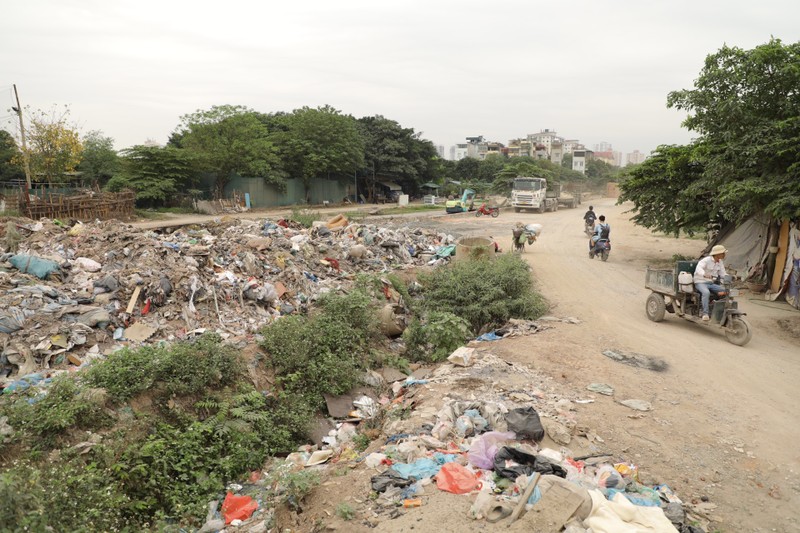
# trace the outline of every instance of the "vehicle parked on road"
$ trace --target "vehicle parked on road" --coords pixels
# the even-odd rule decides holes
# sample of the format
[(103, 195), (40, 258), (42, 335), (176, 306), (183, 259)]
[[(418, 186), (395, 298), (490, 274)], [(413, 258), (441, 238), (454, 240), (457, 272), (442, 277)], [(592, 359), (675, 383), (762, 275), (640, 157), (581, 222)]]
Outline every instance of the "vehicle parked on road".
[(448, 200), (445, 205), (446, 211), (449, 214), (470, 211), (474, 209), (474, 199), (476, 192), (471, 189), (464, 189), (464, 190), (460, 199), (456, 199)]
[(489, 207), (486, 203), (483, 203), (476, 211), (475, 217), (479, 217), (485, 215), (490, 216), (495, 218), (499, 216), (500, 212), (499, 207), (493, 206)]
[(673, 269), (652, 269), (648, 267), (646, 272), (645, 287), (652, 291), (646, 302), (646, 313), (648, 318), (656, 323), (663, 320), (667, 311), (697, 324), (723, 331), (727, 340), (736, 345), (742, 346), (748, 343), (752, 337), (751, 326), (745, 318), (745, 313), (738, 309), (738, 302), (734, 301), (739, 292), (732, 287), (732, 279), (728, 275), (721, 282), (725, 289), (724, 294), (712, 295), (710, 320), (703, 323), (701, 296), (694, 286), (692, 275), (697, 265), (697, 261), (678, 261)]
[(512, 188), (512, 206), (516, 212), (526, 209), (536, 210), (540, 213), (547, 211), (556, 211), (558, 208), (558, 195), (548, 191), (547, 179), (535, 177), (517, 177), (513, 179)]

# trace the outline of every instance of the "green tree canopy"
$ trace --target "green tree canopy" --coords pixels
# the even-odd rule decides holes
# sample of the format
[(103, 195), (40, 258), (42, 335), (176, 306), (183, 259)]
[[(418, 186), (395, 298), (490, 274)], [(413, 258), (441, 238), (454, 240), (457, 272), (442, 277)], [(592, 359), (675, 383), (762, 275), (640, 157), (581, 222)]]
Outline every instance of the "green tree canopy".
[(22, 157), (14, 138), (11, 134), (4, 130), (0, 130), (0, 182), (14, 182), (24, 180), (25, 176), (23, 167), (20, 163)]
[(163, 205), (166, 200), (177, 192), (194, 188), (196, 175), (192, 152), (171, 146), (163, 147), (137, 145), (122, 151), (121, 171), (109, 180), (105, 188), (113, 192), (125, 189), (135, 190), (138, 203), (149, 206)]
[(364, 144), (354, 118), (326, 105), (318, 108), (303, 107), (295, 110), (290, 114), (272, 116), (272, 123), (275, 130), (272, 134), (281, 157), (283, 169), (293, 178), (300, 178), (304, 185), (307, 201), (310, 201), (310, 186), (312, 178), (337, 178), (352, 177), (354, 172), (363, 166), (364, 156)]
[(268, 129), (255, 112), (243, 106), (222, 105), (205, 111), (199, 110), (181, 117), (181, 123), (169, 142), (191, 152), (201, 171), (214, 175), (214, 191), (216, 196), (221, 197), (227, 184), (234, 174), (262, 177), (269, 182), (279, 186), (286, 184), (279, 174), (272, 172), (278, 162), (276, 149), (271, 141)]
[(100, 130), (92, 130), (84, 136), (83, 143), (84, 148), (81, 161), (77, 168), (79, 171), (83, 172), (83, 176), (86, 181), (102, 184), (108, 181), (119, 169), (119, 157), (117, 153), (114, 149), (114, 142), (112, 138), (104, 135)]
[[(631, 178), (622, 183), (620, 201), (630, 200), (642, 222), (652, 228), (672, 232), (696, 229), (699, 222), (738, 222), (750, 215), (763, 210), (778, 218), (800, 217), (800, 42), (784, 46), (780, 40), (774, 39), (749, 51), (724, 45), (717, 53), (708, 56), (693, 89), (676, 91), (668, 95), (667, 105), (690, 113), (682, 125), (699, 135), (691, 147), (660, 147), (656, 154), (657, 160), (642, 165), (628, 172)], [(669, 171), (685, 188), (685, 192), (666, 185), (660, 171)]]

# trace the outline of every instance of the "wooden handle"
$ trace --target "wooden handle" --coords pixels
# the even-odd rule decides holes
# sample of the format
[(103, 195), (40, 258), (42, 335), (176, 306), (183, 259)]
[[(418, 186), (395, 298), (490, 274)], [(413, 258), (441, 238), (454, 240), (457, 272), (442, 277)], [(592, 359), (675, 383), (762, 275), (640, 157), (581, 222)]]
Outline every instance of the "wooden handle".
[(527, 502), (533, 492), (539, 481), (541, 474), (536, 472), (532, 481), (529, 482), (520, 500), (511, 515), (511, 520), (508, 526), (510, 527), (518, 518), (524, 509)]

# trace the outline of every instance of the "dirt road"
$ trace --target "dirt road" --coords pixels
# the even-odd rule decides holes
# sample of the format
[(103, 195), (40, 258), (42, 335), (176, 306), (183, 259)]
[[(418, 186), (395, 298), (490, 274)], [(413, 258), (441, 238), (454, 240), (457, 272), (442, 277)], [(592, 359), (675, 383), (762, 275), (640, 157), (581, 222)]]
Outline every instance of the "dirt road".
[[(704, 241), (657, 236), (629, 222), (623, 206), (615, 206), (612, 199), (595, 200), (596, 212), (609, 217), (613, 247), (608, 263), (588, 259), (587, 241), (582, 232), (582, 208), (540, 214), (503, 212), (497, 220), (467, 216), (445, 221), (448, 227), (461, 234), (494, 235), (506, 250), (510, 249), (510, 229), (517, 220), (544, 224), (542, 238), (524, 252), (543, 293), (553, 305), (552, 315), (577, 317), (584, 323), (576, 327), (562, 327), (531, 339), (513, 339), (499, 343), (496, 351), (513, 361), (525, 362), (560, 379), (564, 384), (582, 390), (591, 382), (609, 383), (616, 390), (613, 398), (598, 395), (595, 403), (580, 406), (579, 420), (595, 429), (616, 453), (625, 452), (656, 479), (667, 480), (684, 499), (708, 499), (706, 514), (721, 531), (800, 531), (800, 414), (797, 408), (800, 378), (800, 341), (775, 325), (778, 319), (800, 320), (788, 306), (775, 306), (743, 291), (740, 303), (754, 329), (753, 340), (744, 348), (728, 343), (722, 335), (668, 314), (664, 322), (654, 323), (645, 318), (644, 307), (649, 292), (643, 287), (646, 264), (668, 263), (674, 253), (695, 256), (704, 248)], [(623, 365), (601, 354), (605, 349), (632, 351), (663, 359), (669, 367), (662, 373)], [(646, 400), (654, 406), (651, 412), (637, 413), (615, 402), (630, 398)]]

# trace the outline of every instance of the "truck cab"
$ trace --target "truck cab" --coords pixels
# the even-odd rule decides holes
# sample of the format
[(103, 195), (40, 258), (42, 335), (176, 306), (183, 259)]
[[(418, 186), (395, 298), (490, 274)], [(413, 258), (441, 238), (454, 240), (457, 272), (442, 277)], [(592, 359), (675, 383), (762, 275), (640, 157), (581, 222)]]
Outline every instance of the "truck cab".
[(556, 210), (558, 205), (558, 198), (548, 195), (547, 180), (543, 178), (533, 177), (515, 177), (512, 186), (512, 205), (516, 213), (524, 209), (538, 210), (541, 214), (547, 210)]

